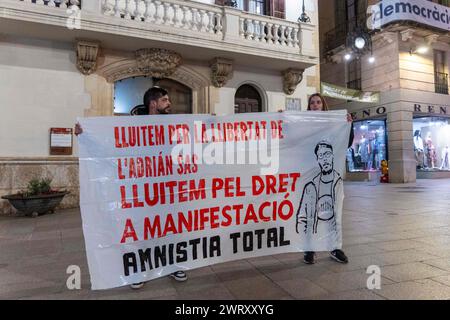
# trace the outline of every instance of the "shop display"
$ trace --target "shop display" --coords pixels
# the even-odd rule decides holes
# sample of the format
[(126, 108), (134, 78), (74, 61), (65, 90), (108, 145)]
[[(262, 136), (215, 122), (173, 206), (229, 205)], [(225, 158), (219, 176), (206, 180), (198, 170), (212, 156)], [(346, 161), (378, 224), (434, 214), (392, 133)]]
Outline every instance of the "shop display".
[(382, 160), (386, 160), (386, 145), (385, 122), (381, 120), (370, 120), (368, 121), (360, 121), (354, 123), (354, 140), (352, 146), (348, 149), (347, 156), (347, 169), (349, 172), (362, 171), (373, 171), (380, 170)]
[(428, 132), (428, 134), (425, 143), (425, 147), (426, 163), (427, 167), (435, 169), (434, 168), (436, 167), (437, 157), (436, 152), (431, 136), (431, 132)]
[(421, 131), (419, 130), (415, 130), (414, 135), (414, 140), (413, 138), (414, 144), (414, 149), (417, 166), (418, 169), (423, 169), (424, 167), (424, 146), (423, 141), (421, 137)]
[(449, 149), (450, 141), (450, 118), (438, 117), (425, 117), (421, 118), (415, 118), (413, 122), (413, 130), (414, 134), (413, 138), (414, 146), (414, 151), (418, 170), (429, 171), (437, 171), (441, 170), (450, 171), (450, 153)]
[(449, 148), (447, 145), (442, 151), (442, 155), (441, 159), (442, 163), (440, 169), (441, 170), (448, 170), (450, 169), (449, 164)]
[(388, 172), (389, 172), (388, 164), (387, 160), (382, 160), (381, 163), (381, 171), (382, 175), (380, 177), (380, 182), (383, 183), (389, 183), (389, 176)]

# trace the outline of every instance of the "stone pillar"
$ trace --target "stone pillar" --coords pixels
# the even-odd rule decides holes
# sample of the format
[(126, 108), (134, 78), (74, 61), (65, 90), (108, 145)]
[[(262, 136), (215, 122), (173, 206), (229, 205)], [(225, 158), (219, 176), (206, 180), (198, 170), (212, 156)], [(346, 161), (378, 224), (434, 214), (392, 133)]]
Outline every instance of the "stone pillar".
[(224, 7), (223, 10), (224, 23), (223, 26), (223, 40), (231, 42), (237, 42), (241, 41), (239, 32), (240, 16), (240, 12), (239, 10), (227, 7)]
[[(100, 0), (90, 0), (88, 1), (83, 1), (81, 9), (82, 9), (82, 12), (97, 14), (102, 14), (102, 1)], [(105, 4), (105, 8), (109, 6), (113, 6), (114, 5), (114, 1), (106, 1)]]
[(408, 183), (416, 181), (416, 163), (414, 155), (413, 142), (413, 112), (405, 105), (400, 101), (386, 107), (389, 111), (387, 115), (388, 148), (389, 156), (389, 179), (391, 183)]
[(85, 77), (85, 88), (87, 92), (91, 95), (91, 103), (90, 108), (84, 111), (84, 117), (105, 116), (113, 116), (114, 106), (113, 102), (114, 100), (114, 83), (108, 83), (105, 78), (96, 74), (93, 74)]

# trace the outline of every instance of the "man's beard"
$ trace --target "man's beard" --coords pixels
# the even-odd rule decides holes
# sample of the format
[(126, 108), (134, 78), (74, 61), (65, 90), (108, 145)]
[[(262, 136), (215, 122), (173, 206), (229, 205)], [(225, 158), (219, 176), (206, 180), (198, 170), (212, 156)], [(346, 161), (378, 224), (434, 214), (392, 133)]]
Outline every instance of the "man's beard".
[(162, 115), (166, 115), (169, 114), (168, 110), (167, 112), (168, 108), (165, 109), (160, 110), (162, 109), (157, 109), (158, 114)]
[(321, 171), (321, 173), (324, 175), (328, 175), (332, 173), (333, 171), (333, 167), (332, 165), (330, 170), (326, 170), (321, 166), (320, 165)]

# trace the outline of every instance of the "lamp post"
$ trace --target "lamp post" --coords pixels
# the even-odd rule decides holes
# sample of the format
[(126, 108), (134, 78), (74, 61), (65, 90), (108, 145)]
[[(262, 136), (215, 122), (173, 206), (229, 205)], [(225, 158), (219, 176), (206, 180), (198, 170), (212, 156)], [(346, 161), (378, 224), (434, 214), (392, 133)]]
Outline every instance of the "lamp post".
[(305, 9), (305, 5), (304, 0), (303, 0), (302, 9), (302, 13), (300, 17), (298, 18), (298, 22), (306, 23), (310, 23), (311, 21), (310, 17), (306, 14)]

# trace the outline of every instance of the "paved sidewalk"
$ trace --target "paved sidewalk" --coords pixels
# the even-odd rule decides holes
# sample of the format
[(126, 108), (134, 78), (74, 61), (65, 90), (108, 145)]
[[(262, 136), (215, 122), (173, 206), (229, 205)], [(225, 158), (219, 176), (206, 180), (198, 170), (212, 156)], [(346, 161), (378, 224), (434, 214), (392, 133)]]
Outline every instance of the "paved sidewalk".
[[(102, 291), (91, 291), (79, 210), (67, 210), (36, 218), (20, 217), (0, 217), (0, 299), (347, 299), (450, 299), (450, 180), (419, 180), (414, 184), (403, 185), (345, 182), (344, 229), (344, 249), (351, 261), (346, 265), (338, 264), (325, 253), (319, 253), (316, 265), (305, 265), (302, 261), (302, 253), (276, 255), (221, 264), (189, 271), (189, 280), (181, 284), (166, 276), (149, 282), (140, 290), (132, 290), (128, 287)], [(82, 273), (82, 289), (71, 291), (66, 288), (66, 270), (69, 265), (79, 265)], [(367, 277), (366, 270), (369, 265), (378, 265), (381, 269), (381, 290), (370, 290), (366, 288)]]

